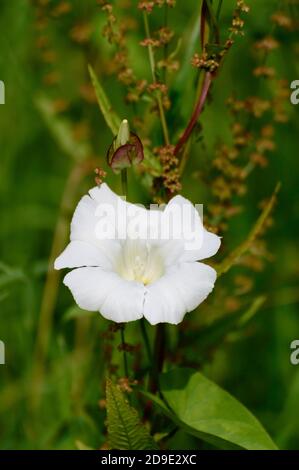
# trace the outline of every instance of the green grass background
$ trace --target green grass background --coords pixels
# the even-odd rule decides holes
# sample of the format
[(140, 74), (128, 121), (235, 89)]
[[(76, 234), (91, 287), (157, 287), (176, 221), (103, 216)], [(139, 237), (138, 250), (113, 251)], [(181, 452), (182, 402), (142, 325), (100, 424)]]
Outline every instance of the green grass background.
[[(41, 94), (51, 99), (62, 97), (71, 103), (67, 116), (74, 124), (89, 121), (90, 133), (87, 140), (100, 166), (105, 164), (105, 154), (112, 137), (96, 105), (86, 105), (78, 91), (82, 82), (88, 82), (87, 63), (91, 62), (96, 68), (115, 108), (121, 117), (132, 117), (132, 110), (123, 103), (123, 88), (105, 72), (111, 48), (100, 34), (104, 18), (95, 0), (73, 1), (70, 15), (56, 19), (50, 18), (50, 37), (58, 53), (56, 66), (62, 79), (54, 89), (45, 85), (42, 79), (48, 68), (39, 61), (36, 45), (35, 13), (34, 2), (23, 0), (2, 0), (0, 6), (0, 78), (6, 84), (6, 103), (0, 107), (0, 183), (1, 205), (0, 234), (0, 338), (6, 345), (6, 364), (0, 366), (0, 449), (54, 449), (75, 448), (77, 439), (96, 448), (105, 442), (105, 412), (97, 403), (104, 397), (103, 382), (104, 362), (101, 332), (107, 329), (107, 322), (97, 314), (66, 320), (74, 303), (70, 294), (61, 282), (51, 322), (46, 328), (49, 335), (41, 382), (33, 377), (37, 359), (36, 342), (42, 297), (54, 230), (67, 177), (75, 163), (52, 133), (37, 107), (36, 101)], [(255, 170), (250, 177), (248, 194), (243, 198), (244, 210), (236, 219), (225, 236), (225, 245), (231, 249), (244, 239), (257, 218), (259, 201), (270, 195), (277, 181), (281, 181), (282, 187), (274, 215), (274, 224), (267, 234), (267, 243), (274, 260), (260, 273), (255, 274), (255, 295), (266, 294), (267, 300), (246, 332), (236, 341), (221, 341), (204, 365), (206, 374), (222, 385), (251, 409), (260, 419), (281, 448), (299, 449), (299, 366), (292, 366), (289, 361), (291, 341), (299, 337), (298, 244), (299, 213), (298, 190), (298, 108), (286, 102), (289, 123), (276, 126), (276, 149), (271, 155), (268, 168)], [(248, 1), (251, 8), (245, 27), (246, 33), (232, 50), (213, 88), (213, 101), (202, 117), (206, 145), (203, 157), (208, 163), (213, 157), (213, 148), (218, 139), (229, 139), (229, 117), (224, 102), (234, 92), (240, 98), (258, 93), (251, 73), (255, 60), (252, 44), (271, 30), (270, 17), (278, 4), (273, 0)], [(278, 35), (283, 45), (270, 59), (281, 77), (290, 81), (298, 79), (298, 61), (294, 54), (294, 36), (280, 30)], [(190, 78), (182, 87), (179, 74), (173, 82), (174, 91), (178, 87), (182, 104), (169, 115), (169, 124), (175, 140), (192, 108), (194, 78), (190, 69)], [(193, 30), (197, 12), (197, 1), (179, 1), (170, 18), (171, 25), (179, 35)], [(147, 53), (138, 44), (144, 33), (138, 29), (129, 38), (130, 57), (137, 75), (149, 77)], [(192, 179), (193, 163), (189, 164), (183, 180), (183, 193), (195, 202), (205, 202), (209, 197), (209, 190)], [(71, 42), (69, 31), (83, 17), (93, 25), (93, 33), (88, 48)], [(90, 170), (75, 190), (65, 215), (68, 220), (81, 194), (94, 184), (94, 175)], [(171, 448), (197, 448), (200, 444), (185, 434), (179, 432), (170, 443)], [(144, 202), (148, 197), (138, 178), (131, 176), (130, 191), (133, 200)], [(222, 28), (229, 24), (233, 1), (224, 1)], [(129, 339), (140, 341), (136, 326), (131, 324), (128, 328)], [(109, 172), (108, 181), (116, 191), (120, 188), (118, 179)], [(154, 145), (159, 144), (160, 133), (156, 126), (152, 138)], [(194, 159), (202, 156), (200, 144), (194, 144)], [(229, 282), (229, 275), (219, 279), (219, 288)], [(132, 16), (142, 25), (140, 13), (135, 9)], [(182, 50), (180, 60), (191, 60)], [(157, 15), (153, 21), (160, 23)]]

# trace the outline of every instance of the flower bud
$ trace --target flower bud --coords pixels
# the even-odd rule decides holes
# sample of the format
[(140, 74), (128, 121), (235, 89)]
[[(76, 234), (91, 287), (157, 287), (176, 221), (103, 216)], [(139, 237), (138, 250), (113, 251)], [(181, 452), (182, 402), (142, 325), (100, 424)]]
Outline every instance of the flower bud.
[(127, 120), (123, 120), (120, 126), (118, 134), (114, 139), (108, 151), (107, 156), (107, 160), (108, 164), (115, 172), (119, 172), (124, 169), (130, 167), (134, 164), (140, 163), (144, 158), (143, 147), (141, 141), (138, 136), (130, 131), (129, 124)]

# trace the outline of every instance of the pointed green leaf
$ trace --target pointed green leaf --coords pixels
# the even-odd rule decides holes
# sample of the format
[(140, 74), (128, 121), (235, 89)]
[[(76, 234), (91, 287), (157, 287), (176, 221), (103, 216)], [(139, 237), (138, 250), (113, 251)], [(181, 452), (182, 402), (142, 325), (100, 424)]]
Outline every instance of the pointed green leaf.
[(211, 443), (224, 447), (230, 443), (237, 447), (252, 450), (273, 450), (277, 448), (263, 427), (250, 411), (227, 392), (195, 370), (183, 369), (174, 369), (162, 375), (160, 379), (162, 393), (164, 398), (179, 422), (183, 423), (187, 431)]
[(114, 137), (117, 135), (121, 123), (121, 119), (120, 119), (112, 108), (112, 106), (107, 96), (96, 75), (92, 67), (89, 65), (88, 67), (93, 86), (94, 87), (98, 103), (102, 113), (107, 125), (110, 129)]

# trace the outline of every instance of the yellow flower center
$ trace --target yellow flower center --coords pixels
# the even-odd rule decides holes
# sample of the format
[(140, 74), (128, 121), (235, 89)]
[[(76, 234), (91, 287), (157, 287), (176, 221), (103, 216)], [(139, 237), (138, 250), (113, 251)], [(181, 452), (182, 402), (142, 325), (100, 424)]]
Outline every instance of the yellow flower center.
[(145, 285), (148, 285), (154, 282), (164, 274), (164, 265), (162, 257), (157, 248), (139, 240), (126, 240), (124, 244), (120, 255), (116, 261), (115, 269), (121, 277), (127, 280), (133, 280), (141, 283)]

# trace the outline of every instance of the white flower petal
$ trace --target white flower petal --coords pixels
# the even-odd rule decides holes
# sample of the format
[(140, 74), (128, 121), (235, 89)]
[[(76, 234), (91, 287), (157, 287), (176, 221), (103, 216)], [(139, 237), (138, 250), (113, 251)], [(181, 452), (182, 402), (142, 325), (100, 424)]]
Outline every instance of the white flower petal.
[(161, 256), (164, 262), (164, 266), (167, 267), (177, 264), (181, 259), (184, 254), (184, 242), (180, 240), (162, 240), (151, 244), (157, 249)]
[(95, 214), (97, 207), (97, 203), (89, 196), (86, 195), (81, 198), (75, 210), (71, 223), (71, 229), (70, 240), (80, 240), (95, 243), (95, 228), (97, 220), (96, 219)]
[(112, 191), (106, 183), (102, 183), (102, 184), (93, 188), (89, 190), (89, 193), (92, 199), (98, 203), (107, 204), (105, 203), (110, 204), (116, 207), (119, 201), (119, 200), (124, 202), (122, 198)]
[(199, 213), (193, 204), (187, 199), (179, 195), (173, 197), (166, 206), (163, 212), (163, 222), (166, 226), (170, 226), (171, 232), (173, 234), (180, 234), (183, 236), (182, 240), (190, 235), (195, 229), (195, 227), (202, 228), (202, 222)]
[(174, 324), (180, 323), (186, 313), (195, 309), (208, 295), (213, 289), (216, 278), (216, 272), (213, 268), (201, 263), (181, 263), (168, 269), (164, 276), (152, 284), (148, 286), (144, 304), (144, 317), (153, 325), (163, 322)]
[[(84, 240), (98, 245), (102, 241), (97, 238), (96, 228), (100, 218), (98, 212), (99, 206), (105, 207), (103, 206), (106, 205), (116, 212), (118, 205), (123, 208), (125, 202), (118, 196), (104, 183), (99, 186), (92, 188), (89, 192), (89, 196), (87, 195), (83, 196), (79, 202), (74, 213), (71, 224), (71, 240)], [(111, 222), (110, 218), (108, 222)]]
[[(107, 185), (103, 183), (99, 189), (99, 187), (93, 188), (90, 192), (91, 196), (84, 196), (79, 202), (74, 213), (71, 224), (71, 233), (70, 237), (71, 241), (76, 241), (86, 242), (98, 248), (102, 253), (101, 257), (105, 256), (109, 262), (108, 264), (103, 262), (85, 263), (83, 265), (97, 265), (105, 267), (111, 266), (111, 262), (113, 264), (115, 257), (119, 254), (120, 246), (120, 241), (114, 236), (110, 239), (103, 234), (103, 237), (99, 237), (99, 222), (102, 221), (104, 226), (106, 224), (110, 226), (111, 222), (107, 217), (103, 223), (104, 217), (100, 218), (98, 211), (100, 200), (104, 203), (109, 204), (113, 207), (119, 199), (123, 204), (124, 202), (110, 190)], [(81, 261), (84, 259), (80, 256), (79, 264), (67, 267), (73, 267), (82, 266)], [(113, 226), (112, 228), (113, 233), (115, 232)]]
[(69, 268), (73, 268), (87, 266), (98, 266), (107, 269), (113, 269), (113, 261), (116, 256), (116, 249), (119, 253), (120, 245), (117, 246), (114, 242), (104, 241), (101, 248), (89, 243), (82, 241), (76, 240), (69, 243), (69, 244), (55, 261), (54, 265), (55, 269)]
[[(216, 254), (221, 244), (221, 238), (211, 232), (209, 232), (204, 228), (203, 223), (197, 210), (191, 202), (182, 196), (178, 195), (171, 199), (164, 212), (166, 217), (167, 218), (176, 205), (177, 209), (186, 210), (184, 220), (184, 216), (175, 218), (171, 222), (175, 224), (175, 231), (182, 234), (181, 240), (182, 254), (179, 260), (183, 262), (196, 261), (208, 258)], [(187, 226), (184, 225), (188, 222)], [(190, 215), (191, 221), (189, 218)]]
[(180, 260), (186, 262), (201, 260), (208, 258), (216, 254), (220, 247), (221, 243), (221, 238), (215, 234), (204, 229), (203, 230), (203, 238), (202, 242), (198, 248), (191, 249), (189, 250), (185, 249), (182, 255)]
[(71, 240), (77, 239), (89, 241), (98, 245), (104, 239), (124, 240), (126, 238), (147, 238), (149, 231), (149, 211), (142, 207), (128, 202), (114, 193), (104, 182), (99, 186), (92, 188), (89, 192), (89, 196), (84, 196), (79, 203), (76, 209), (71, 226)]
[(64, 283), (71, 291), (77, 304), (83, 309), (91, 311), (98, 311), (107, 319), (117, 322), (125, 322), (137, 320), (142, 317), (145, 289), (141, 283), (123, 280), (116, 274), (97, 267), (85, 267), (76, 269), (67, 274), (64, 279)]

